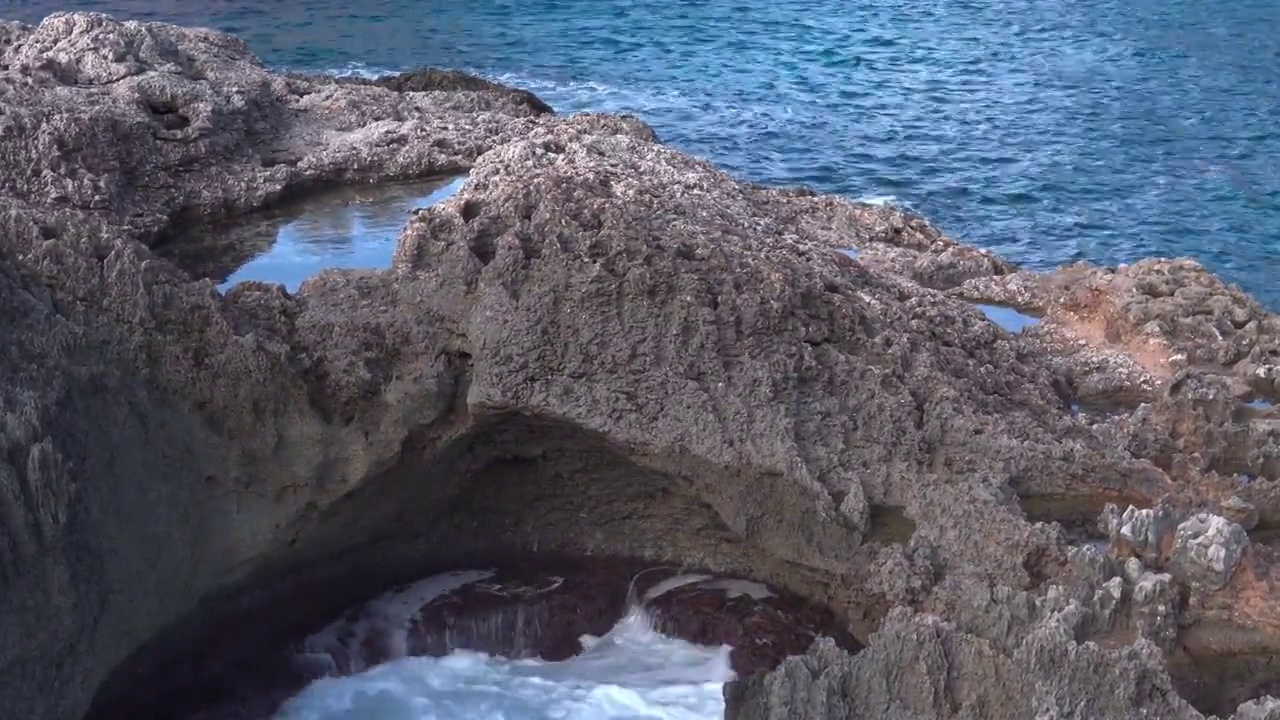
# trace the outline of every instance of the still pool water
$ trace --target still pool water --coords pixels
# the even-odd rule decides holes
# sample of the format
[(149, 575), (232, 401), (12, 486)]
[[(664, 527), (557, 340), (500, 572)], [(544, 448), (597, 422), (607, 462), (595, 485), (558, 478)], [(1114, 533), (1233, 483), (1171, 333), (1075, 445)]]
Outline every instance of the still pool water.
[(465, 177), (450, 179), (339, 188), (195, 232), (174, 243), (163, 245), (157, 251), (194, 275), (210, 278), (222, 292), (241, 282), (251, 280), (282, 284), (288, 291), (295, 291), (307, 280), (326, 268), (383, 270), (390, 266), (399, 236), (416, 209), (428, 207), (450, 197), (465, 185)]
[(1019, 333), (1028, 328), (1040, 324), (1040, 319), (1005, 306), (985, 304), (974, 304), (989, 320), (1008, 332), (1013, 333)]

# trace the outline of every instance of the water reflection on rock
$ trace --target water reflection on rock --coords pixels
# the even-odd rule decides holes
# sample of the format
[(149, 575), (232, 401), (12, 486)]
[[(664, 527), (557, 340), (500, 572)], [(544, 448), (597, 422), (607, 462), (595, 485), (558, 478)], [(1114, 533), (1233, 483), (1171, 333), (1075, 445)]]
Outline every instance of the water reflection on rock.
[(445, 200), (460, 189), (466, 178), (456, 178), (373, 186), (340, 188), (233, 221), (207, 226), (156, 250), (195, 276), (213, 280), (223, 292), (237, 283), (250, 280), (280, 283), (293, 292), (307, 279), (328, 268), (377, 269), (389, 267), (399, 235), (414, 210)]
[(1040, 319), (1008, 307), (996, 305), (975, 303), (975, 305), (989, 320), (1010, 333), (1018, 333), (1028, 328), (1040, 324)]

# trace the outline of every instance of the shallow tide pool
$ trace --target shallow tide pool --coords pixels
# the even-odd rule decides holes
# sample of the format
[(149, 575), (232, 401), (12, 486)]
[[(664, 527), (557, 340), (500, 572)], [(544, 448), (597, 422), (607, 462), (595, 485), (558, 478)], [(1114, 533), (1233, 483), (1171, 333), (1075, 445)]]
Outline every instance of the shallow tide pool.
[(1040, 319), (1008, 307), (986, 304), (975, 303), (975, 305), (989, 320), (1008, 332), (1019, 333), (1040, 323)]
[(197, 277), (211, 279), (223, 293), (236, 284), (251, 280), (282, 284), (290, 292), (296, 291), (304, 281), (327, 269), (384, 269), (390, 267), (399, 236), (416, 209), (428, 207), (452, 196), (462, 188), (466, 177), (378, 185), (341, 187), (226, 222), (201, 227), (156, 248), (157, 253)]
[(347, 189), (306, 202), (300, 215), (278, 226), (272, 245), (237, 269), (218, 286), (223, 292), (238, 282), (253, 280), (282, 283), (289, 291), (296, 291), (303, 281), (328, 268), (382, 269), (390, 266), (399, 234), (415, 209), (429, 206), (448, 198), (462, 188), (464, 177), (445, 182), (421, 183), (389, 186), (382, 188)]

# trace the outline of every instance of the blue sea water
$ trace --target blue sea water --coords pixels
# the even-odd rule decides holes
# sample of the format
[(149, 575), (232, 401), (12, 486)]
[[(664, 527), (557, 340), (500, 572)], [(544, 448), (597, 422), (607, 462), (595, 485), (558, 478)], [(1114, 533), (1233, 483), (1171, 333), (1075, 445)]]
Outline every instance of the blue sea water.
[(1150, 255), (1195, 257), (1277, 309), (1280, 304), (1280, 150), (1280, 9), (1273, 0), (885, 0), (476, 0), (465, 2), (390, 0), (206, 0), (196, 3), (173, 0), (36, 0), (0, 7), (0, 15), (34, 22), (53, 9), (94, 9), (128, 17), (213, 26), (242, 35), (267, 63), (283, 68), (375, 72), (429, 65), (471, 70), (534, 90), (561, 111), (597, 110), (635, 112), (678, 148), (706, 156), (739, 176), (773, 184), (803, 184), (853, 197), (891, 198), (925, 215), (953, 235), (1039, 269), (1079, 260), (1117, 264)]
[[(257, 280), (282, 284), (293, 293), (308, 279), (329, 268), (362, 269), (382, 269), (391, 265), (398, 237), (415, 209), (428, 207), (452, 196), (463, 186), (465, 178), (458, 178), (446, 183), (434, 182), (425, 185), (417, 183), (388, 187), (364, 197), (337, 197), (327, 202), (306, 202), (303, 212), (275, 229), (273, 243), (218, 283), (218, 290), (225, 291), (234, 285), (247, 280)], [(259, 224), (255, 218), (246, 224)]]

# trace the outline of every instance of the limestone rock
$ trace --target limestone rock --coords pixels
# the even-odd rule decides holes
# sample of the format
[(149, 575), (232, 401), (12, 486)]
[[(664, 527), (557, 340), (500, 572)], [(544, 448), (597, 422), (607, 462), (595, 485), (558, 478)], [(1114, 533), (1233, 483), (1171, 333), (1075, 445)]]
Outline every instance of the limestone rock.
[(299, 189), (337, 182), (355, 183), (458, 173), (486, 150), (523, 132), (538, 117), (545, 117), (545, 107), (512, 101), (513, 91), (482, 83), (437, 83), (438, 93), (394, 92), (375, 85), (316, 83), (269, 73), (238, 38), (211, 31), (115, 20), (92, 13), (55, 13), (38, 26), (16, 28), (0, 59), (4, 77), (0, 92), (7, 113), (0, 120), (0, 165), (31, 170), (6, 173), (0, 182), (4, 195), (40, 209), (50, 231), (98, 220), (148, 241), (165, 238), (177, 229), (169, 224), (179, 210), (185, 223), (255, 208)]
[(514, 105), (524, 106), (538, 114), (554, 113), (553, 109), (534, 94), (524, 90), (504, 86), (481, 78), (456, 71), (442, 70), (428, 68), (420, 70), (375, 78), (356, 76), (333, 77), (329, 76), (306, 76), (309, 81), (320, 83), (355, 84), (382, 87), (398, 92), (469, 92), (507, 96)]
[(1234, 716), (1235, 720), (1275, 720), (1280, 719), (1280, 700), (1270, 696), (1251, 700), (1240, 705)]
[(1093, 643), (1077, 645), (1050, 622), (1036, 629), (1011, 653), (973, 636), (957, 631), (934, 618), (894, 611), (863, 652), (851, 658), (827, 644), (815, 645), (805, 657), (790, 659), (772, 673), (740, 682), (725, 691), (732, 717), (742, 720), (834, 720), (855, 717), (934, 718), (1140, 718), (1201, 718), (1172, 689), (1169, 677), (1160, 669), (1160, 652), (1144, 640), (1120, 650), (1106, 650)]
[(1139, 577), (1133, 588), (1133, 601), (1136, 611), (1137, 628), (1140, 634), (1164, 649), (1170, 649), (1176, 641), (1178, 631), (1178, 611), (1180, 600), (1177, 589), (1172, 582), (1172, 577), (1166, 573), (1154, 573), (1146, 572)]
[(1220, 504), (1220, 514), (1225, 518), (1239, 525), (1246, 531), (1256, 527), (1259, 521), (1259, 513), (1255, 506), (1235, 494)]
[(1237, 566), (1249, 548), (1250, 542), (1247, 534), (1239, 525), (1219, 516), (1206, 513), (1199, 513), (1183, 521), (1177, 528), (1170, 564), (1171, 571), (1191, 585), (1194, 590), (1208, 592), (1219, 590), (1228, 584)]
[(1133, 554), (1149, 563), (1161, 564), (1168, 555), (1178, 521), (1178, 516), (1172, 508), (1162, 504), (1152, 509), (1139, 509), (1129, 505), (1122, 515), (1114, 504), (1107, 504), (1100, 522), (1101, 528), (1108, 536), (1112, 545), (1121, 556)]
[[(1208, 592), (1249, 566), (1248, 601), (1231, 605), (1230, 586), (1209, 597), (1215, 613), (1260, 638), (1273, 639), (1266, 567), (1239, 561), (1249, 542), (1241, 526), (1208, 514), (1187, 519), (1160, 507), (1210, 507), (1237, 492), (1266, 518), (1280, 511), (1268, 481), (1228, 492), (1221, 477), (1239, 465), (1265, 480), (1280, 446), (1263, 418), (1242, 411), (1229, 376), (1268, 390), (1276, 318), (1191, 264), (1153, 261), (1124, 270), (1077, 268), (1035, 277), (897, 210), (745, 183), (666, 146), (637, 118), (551, 115), (537, 98), (481, 80), (429, 72), (369, 83), (273, 74), (227, 34), (75, 13), (54, 15), (38, 26), (0, 24), (0, 578), (0, 694), (12, 715), (33, 720), (196, 717), (207, 698), (235, 696), (235, 668), (272, 654), (382, 590), (452, 566), (521, 553), (622, 556), (757, 579), (837, 610), (869, 647), (854, 657), (826, 642), (730, 690), (734, 717), (1199, 717), (1178, 695), (1159, 649), (1183, 620), (1159, 569)], [(196, 225), (336, 183), (367, 183), (468, 172), (461, 192), (409, 220), (386, 271), (323, 271), (295, 292), (248, 282), (224, 294), (152, 252), (161, 243), (182, 243)], [(1044, 328), (1013, 336), (987, 321), (969, 301), (999, 295), (1046, 312)], [(1107, 511), (1109, 555), (1072, 546), (1099, 540), (1095, 521), (1105, 502), (1156, 510)], [(1175, 380), (1176, 355), (1237, 365)], [(1107, 408), (1087, 407), (1091, 388), (1116, 390)]]

